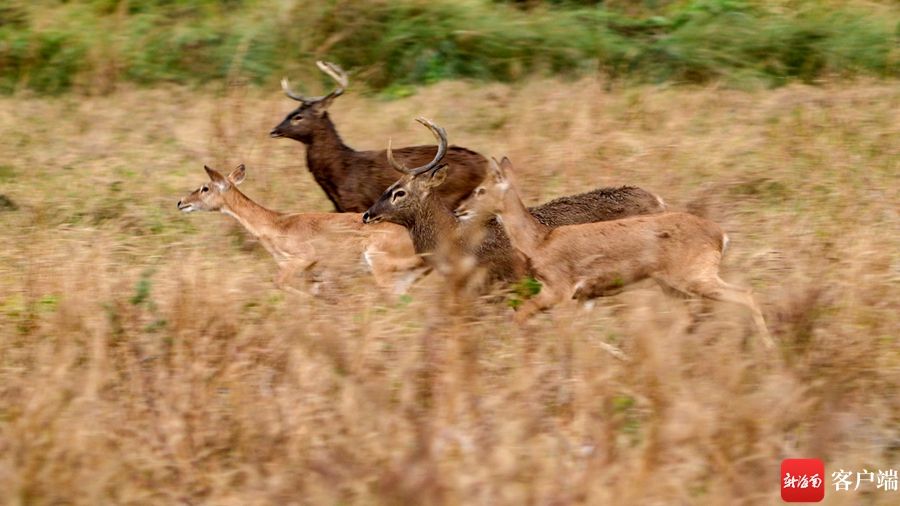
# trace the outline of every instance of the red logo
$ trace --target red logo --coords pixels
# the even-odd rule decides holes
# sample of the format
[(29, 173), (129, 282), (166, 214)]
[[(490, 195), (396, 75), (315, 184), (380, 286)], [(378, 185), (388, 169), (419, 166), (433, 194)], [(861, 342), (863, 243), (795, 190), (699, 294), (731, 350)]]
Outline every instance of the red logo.
[(784, 459), (781, 464), (781, 497), (784, 502), (820, 502), (824, 497), (825, 487), (824, 483), (825, 473), (824, 463), (818, 459)]

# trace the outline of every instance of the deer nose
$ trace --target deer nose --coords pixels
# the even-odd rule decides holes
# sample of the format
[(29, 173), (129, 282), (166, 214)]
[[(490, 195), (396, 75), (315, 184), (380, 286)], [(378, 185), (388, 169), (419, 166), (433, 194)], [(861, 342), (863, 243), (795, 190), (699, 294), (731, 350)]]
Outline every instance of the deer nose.
[(182, 202), (180, 199), (177, 203), (177, 206), (180, 210)]
[(362, 219), (363, 223), (368, 223), (369, 219), (370, 216), (368, 211), (367, 211), (363, 214)]
[(270, 131), (270, 137), (277, 138), (277, 137), (281, 137), (282, 134), (279, 131), (277, 127)]

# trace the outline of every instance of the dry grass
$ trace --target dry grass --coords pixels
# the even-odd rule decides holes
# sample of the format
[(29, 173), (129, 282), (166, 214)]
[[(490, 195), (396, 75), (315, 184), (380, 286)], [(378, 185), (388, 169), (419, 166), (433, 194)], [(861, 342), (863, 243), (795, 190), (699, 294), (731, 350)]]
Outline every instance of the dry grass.
[[(401, 101), (383, 102), (350, 94), (337, 102), (332, 115), (350, 145), (380, 149), (391, 134), (397, 142), (428, 142), (428, 134), (410, 120), (422, 113), (446, 126), (453, 142), (515, 161), (531, 202), (596, 186), (633, 183), (660, 193), (673, 207), (691, 209), (719, 221), (733, 238), (723, 277), (754, 286), (781, 349), (768, 355), (752, 337), (749, 319), (741, 309), (719, 304), (693, 334), (683, 332), (687, 312), (649, 287), (604, 300), (590, 313), (562, 306), (526, 334), (512, 326), (503, 306), (482, 304), (475, 319), (446, 317), (434, 303), (440, 284), (434, 277), (416, 288), (408, 301), (381, 301), (364, 277), (338, 306), (274, 290), (272, 261), (222, 215), (178, 215), (175, 200), (204, 180), (202, 163), (223, 167), (248, 163), (247, 194), (281, 210), (328, 210), (327, 202), (305, 171), (301, 145), (265, 135), (293, 105), (274, 90), (264, 96), (236, 88), (220, 99), (180, 89), (125, 91), (106, 98), (0, 99), (0, 193), (13, 201), (0, 206), (0, 492), (5, 504), (778, 504), (779, 461), (786, 457), (821, 456), (831, 470), (900, 467), (900, 327), (900, 231), (897, 208), (900, 167), (900, 91), (894, 83), (751, 92), (646, 88), (606, 92), (600, 83), (535, 81), (517, 88), (444, 83)], [(867, 495), (828, 493), (828, 504), (896, 504), (896, 493), (873, 491)], [(606, 345), (621, 348), (628, 360), (613, 357)]]

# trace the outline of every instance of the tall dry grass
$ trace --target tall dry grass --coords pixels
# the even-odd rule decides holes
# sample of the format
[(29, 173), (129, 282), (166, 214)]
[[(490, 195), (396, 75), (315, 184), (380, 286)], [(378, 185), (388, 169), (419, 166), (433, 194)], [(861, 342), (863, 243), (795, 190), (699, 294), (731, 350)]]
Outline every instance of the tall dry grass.
[[(271, 284), (275, 265), (226, 216), (177, 213), (175, 200), (204, 181), (203, 165), (248, 164), (247, 194), (281, 210), (328, 210), (328, 203), (305, 170), (301, 145), (265, 135), (293, 105), (278, 94), (235, 88), (218, 97), (177, 88), (119, 92), (107, 98), (0, 98), (0, 263), (0, 496), (4, 504), (777, 504), (781, 458), (820, 457), (833, 469), (900, 468), (900, 403), (898, 177), (900, 166), (900, 92), (892, 82), (746, 92), (700, 89), (645, 88), (607, 91), (597, 82), (534, 81), (515, 87), (443, 83), (401, 101), (383, 102), (349, 94), (336, 102), (332, 114), (347, 142), (358, 148), (383, 148), (389, 135), (398, 144), (430, 140), (410, 119), (424, 113), (447, 128), (452, 142), (514, 159), (531, 203), (597, 186), (632, 183), (660, 193), (673, 208), (689, 209), (719, 221), (732, 237), (723, 277), (753, 286), (780, 347), (767, 354), (752, 336), (750, 320), (741, 309), (717, 304), (693, 333), (685, 332), (687, 311), (649, 287), (602, 301), (592, 312), (561, 306), (524, 332), (511, 325), (504, 305), (478, 303), (472, 317), (447, 315), (439, 305), (441, 281), (432, 276), (401, 301), (381, 298), (363, 276), (337, 305), (278, 292)], [(896, 504), (896, 492), (828, 493), (827, 504)]]

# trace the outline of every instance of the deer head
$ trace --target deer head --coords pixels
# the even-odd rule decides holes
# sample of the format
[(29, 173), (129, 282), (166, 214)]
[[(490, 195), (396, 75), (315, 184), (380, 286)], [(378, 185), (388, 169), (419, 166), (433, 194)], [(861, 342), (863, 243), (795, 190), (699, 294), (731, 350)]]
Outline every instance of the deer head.
[(486, 218), (501, 211), (507, 194), (512, 186), (512, 162), (505, 156), (500, 162), (493, 158), (489, 161), (489, 169), (484, 181), (459, 205), (455, 211), (456, 216), (463, 221), (479, 218)]
[(245, 177), (245, 166), (242, 164), (237, 167), (226, 177), (214, 169), (204, 166), (210, 181), (178, 201), (177, 208), (183, 212), (206, 211), (220, 211), (225, 204), (225, 196), (233, 187), (242, 183)]
[(345, 72), (333, 63), (317, 61), (317, 65), (319, 69), (338, 83), (338, 87), (328, 94), (320, 97), (305, 97), (291, 90), (287, 78), (282, 79), (281, 85), (283, 90), (288, 97), (299, 102), (299, 106), (285, 117), (286, 118), (269, 133), (272, 138), (286, 137), (306, 143), (310, 142), (314, 132), (328, 121), (326, 114), (328, 108), (334, 99), (343, 93), (348, 84), (348, 78)]
[(416, 120), (430, 129), (438, 141), (438, 149), (434, 159), (425, 165), (411, 169), (394, 159), (390, 140), (388, 146), (386, 156), (391, 166), (404, 176), (388, 188), (381, 196), (363, 215), (363, 223), (375, 223), (383, 220), (404, 225), (409, 225), (415, 222), (417, 215), (422, 212), (425, 203), (433, 193), (433, 190), (442, 184), (447, 177), (448, 165), (440, 163), (446, 153), (448, 144), (445, 130), (427, 119), (421, 117)]

